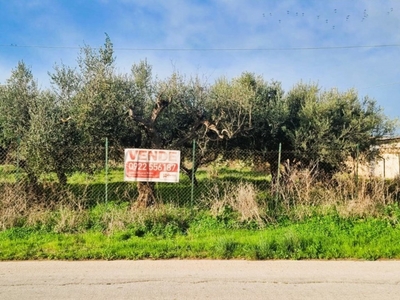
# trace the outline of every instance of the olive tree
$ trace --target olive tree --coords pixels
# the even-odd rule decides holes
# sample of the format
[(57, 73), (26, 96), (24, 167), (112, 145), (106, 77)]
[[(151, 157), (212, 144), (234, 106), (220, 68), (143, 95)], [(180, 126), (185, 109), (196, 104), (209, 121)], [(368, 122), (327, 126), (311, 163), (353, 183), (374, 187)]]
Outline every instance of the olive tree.
[[(192, 140), (196, 139), (204, 154), (201, 161), (196, 162), (197, 166), (209, 159), (211, 150), (218, 141), (231, 138), (246, 128), (250, 115), (250, 96), (252, 92), (236, 81), (229, 83), (221, 80), (210, 86), (202, 83), (199, 78), (187, 78), (176, 72), (167, 78), (161, 80), (153, 77), (151, 67), (145, 60), (133, 65), (130, 74), (117, 74), (114, 63), (113, 45), (107, 36), (104, 47), (97, 50), (87, 47), (83, 48), (78, 59), (78, 69), (72, 69), (65, 66), (56, 66), (55, 71), (51, 76), (57, 105), (63, 125), (75, 129), (75, 140), (69, 138), (71, 142), (96, 147), (104, 143), (104, 138), (108, 137), (112, 146), (121, 149), (128, 147), (170, 149), (182, 149), (183, 162), (189, 153), (184, 150), (191, 147)], [(157, 202), (154, 193), (154, 183), (146, 182), (138, 182), (139, 195), (135, 205), (148, 206)], [(97, 162), (96, 156), (91, 156), (86, 152), (82, 152), (80, 162)], [(188, 175), (190, 169), (182, 164)]]
[(65, 132), (69, 138), (64, 140), (67, 145), (65, 156), (71, 155), (68, 164), (71, 170), (91, 171), (104, 165), (104, 153), (105, 139), (107, 138), (111, 147), (110, 158), (119, 160), (122, 156), (123, 148), (137, 144), (138, 135), (136, 130), (128, 121), (127, 108), (136, 91), (133, 81), (124, 75), (116, 74), (114, 63), (113, 46), (107, 35), (104, 46), (97, 50), (87, 46), (83, 47), (78, 58), (78, 68), (73, 68), (63, 65), (56, 65), (51, 76), (53, 91), (56, 96), (56, 102), (61, 114), (60, 119), (64, 126)]
[[(146, 88), (141, 84), (142, 92), (141, 101), (132, 102), (129, 113), (132, 121), (142, 129), (142, 139), (141, 148), (161, 148), (165, 149), (172, 148), (187, 149), (191, 147), (194, 138), (202, 151), (196, 163), (196, 167), (213, 157), (209, 154), (215, 150), (215, 143), (222, 140), (231, 138), (246, 127), (250, 115), (249, 110), (248, 96), (239, 89), (235, 89), (224, 80), (218, 81), (215, 85), (210, 87), (201, 83), (198, 78), (187, 79), (177, 73), (172, 74), (169, 78), (154, 82), (150, 80), (151, 73), (148, 65), (144, 61), (133, 68), (135, 83), (144, 82), (148, 83)], [(154, 190), (154, 183), (148, 183), (138, 182), (139, 194), (138, 205), (147, 206), (155, 203)], [(187, 173), (191, 172), (188, 167), (182, 166)], [(188, 152), (183, 152), (184, 159)], [(150, 82), (153, 82), (151, 89)]]
[(37, 177), (31, 166), (31, 162), (30, 158), (27, 154), (29, 145), (29, 134), (32, 116), (32, 110), (36, 104), (40, 93), (31, 71), (24, 62), (20, 61), (16, 68), (11, 71), (11, 76), (7, 79), (6, 84), (2, 87), (0, 97), (0, 119), (2, 130), (1, 138), (3, 146), (9, 149), (19, 149), (21, 157), (21, 161), (27, 172), (29, 178), (33, 183), (37, 183)]
[(356, 155), (356, 150), (367, 153), (380, 137), (393, 133), (395, 122), (384, 115), (382, 110), (373, 99), (367, 97), (360, 99), (356, 91), (352, 89), (340, 93), (336, 88), (321, 92), (317, 85), (300, 83), (291, 90), (286, 97), (290, 114), (285, 123), (285, 134), (288, 141), (288, 150), (294, 151), (294, 158), (304, 162), (316, 161), (329, 173), (344, 165), (348, 157)]
[(227, 142), (226, 148), (229, 149), (237, 148), (243, 150), (255, 151), (253, 157), (253, 161), (255, 165), (263, 164), (267, 162), (270, 164), (272, 171), (277, 169), (277, 152), (279, 143), (286, 143), (286, 137), (284, 133), (284, 126), (289, 114), (288, 107), (284, 96), (284, 92), (279, 82), (275, 81), (267, 82), (262, 77), (245, 71), (237, 80), (242, 88), (248, 91), (248, 105), (250, 109), (249, 121), (247, 127), (232, 139)]

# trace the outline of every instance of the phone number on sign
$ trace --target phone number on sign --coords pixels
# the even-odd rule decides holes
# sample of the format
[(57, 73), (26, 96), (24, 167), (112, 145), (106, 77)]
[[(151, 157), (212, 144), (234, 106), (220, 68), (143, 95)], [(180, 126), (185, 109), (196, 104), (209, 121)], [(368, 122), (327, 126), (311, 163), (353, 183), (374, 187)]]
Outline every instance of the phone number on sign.
[(176, 172), (178, 169), (178, 164), (174, 163), (158, 163), (138, 162), (128, 162), (126, 166), (127, 166), (127, 168), (130, 172), (141, 171), (141, 172), (146, 171), (170, 172)]

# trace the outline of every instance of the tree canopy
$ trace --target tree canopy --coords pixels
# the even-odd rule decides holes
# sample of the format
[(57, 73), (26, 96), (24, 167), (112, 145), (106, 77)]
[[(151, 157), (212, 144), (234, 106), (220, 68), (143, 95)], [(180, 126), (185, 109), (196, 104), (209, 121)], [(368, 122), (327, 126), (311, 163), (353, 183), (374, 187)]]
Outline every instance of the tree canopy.
[[(102, 153), (95, 150), (104, 146), (104, 138), (109, 138), (115, 160), (119, 159), (124, 148), (130, 147), (145, 148), (181, 149), (183, 162), (189, 158), (192, 141), (196, 139), (200, 152), (195, 163), (195, 168), (216, 158), (218, 154), (233, 148), (262, 151), (276, 151), (281, 143), (286, 151), (293, 151), (294, 158), (304, 161), (316, 161), (333, 170), (341, 166), (349, 155), (353, 155), (357, 146), (360, 151), (368, 151), (382, 136), (393, 133), (396, 124), (385, 116), (375, 100), (367, 97), (360, 99), (355, 90), (339, 91), (335, 88), (323, 90), (316, 84), (299, 83), (287, 92), (283, 90), (280, 81), (267, 81), (262, 77), (246, 71), (236, 78), (218, 78), (211, 84), (204, 83), (197, 77), (188, 78), (176, 71), (165, 79), (154, 78), (150, 64), (145, 59), (132, 66), (130, 74), (117, 73), (112, 43), (108, 35), (102, 48), (96, 50), (88, 46), (83, 47), (78, 55), (76, 67), (56, 65), (50, 73), (51, 88), (40, 90), (29, 68), (21, 61), (0, 90), (0, 142), (2, 147), (11, 151), (19, 140), (25, 162), (25, 167), (32, 180), (36, 180), (43, 172), (56, 172), (60, 183), (65, 184), (69, 173), (79, 170), (89, 170), (102, 162)], [(153, 183), (139, 183), (139, 203), (144, 206), (154, 204)], [(182, 168), (190, 176), (192, 170), (183, 163)], [(76, 151), (77, 147), (87, 147), (88, 151)]]

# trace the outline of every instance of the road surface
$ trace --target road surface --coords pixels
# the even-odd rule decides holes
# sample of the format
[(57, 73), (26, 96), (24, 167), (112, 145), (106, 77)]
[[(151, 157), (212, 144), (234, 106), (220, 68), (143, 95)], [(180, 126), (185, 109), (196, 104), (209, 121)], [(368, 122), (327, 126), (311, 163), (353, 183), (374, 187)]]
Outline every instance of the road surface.
[(266, 261), (216, 260), (142, 260), (138, 261), (34, 261), (0, 262), (0, 300), (64, 299), (230, 299), (346, 299), (400, 299), (400, 261)]

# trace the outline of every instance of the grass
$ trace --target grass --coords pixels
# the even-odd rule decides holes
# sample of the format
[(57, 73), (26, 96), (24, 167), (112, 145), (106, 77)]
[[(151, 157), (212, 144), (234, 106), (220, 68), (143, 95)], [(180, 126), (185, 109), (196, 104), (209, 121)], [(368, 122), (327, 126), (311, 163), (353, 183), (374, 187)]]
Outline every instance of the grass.
[(300, 223), (286, 222), (269, 226), (260, 230), (242, 228), (232, 229), (223, 222), (214, 220), (207, 214), (183, 227), (172, 220), (161, 222), (162, 230), (154, 223), (141, 231), (134, 227), (107, 233), (103, 231), (91, 230), (75, 233), (59, 233), (49, 230), (40, 230), (32, 228), (11, 228), (0, 233), (0, 260), (40, 259), (65, 259), (69, 260), (86, 259), (167, 259), (171, 258), (248, 259), (252, 260), (269, 259), (361, 259), (368, 260), (400, 258), (400, 227), (386, 219), (344, 219), (336, 215), (316, 216), (309, 220)]
[[(104, 200), (105, 182), (104, 170), (93, 174), (76, 173), (69, 176), (67, 186), (59, 186), (52, 173), (42, 177), (41, 192), (34, 197), (30, 186), (24, 181), (15, 181), (15, 169), (5, 166), (0, 167), (0, 260), (43, 259), (151, 259), (184, 258), (241, 259), (400, 259), (400, 215), (398, 182), (364, 178), (356, 182), (346, 174), (337, 174), (328, 180), (322, 180), (310, 170), (287, 166), (278, 185), (262, 172), (254, 173), (248, 168), (235, 169), (225, 166), (218, 168), (200, 170), (197, 175), (199, 184), (194, 189), (194, 203), (191, 199), (191, 180), (183, 175), (179, 184), (157, 183), (156, 194), (162, 204), (146, 209), (139, 209), (131, 205), (137, 194), (135, 183), (123, 182), (122, 168), (111, 169), (108, 175), (108, 203)], [(17, 177), (24, 177), (20, 172)]]

